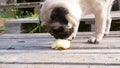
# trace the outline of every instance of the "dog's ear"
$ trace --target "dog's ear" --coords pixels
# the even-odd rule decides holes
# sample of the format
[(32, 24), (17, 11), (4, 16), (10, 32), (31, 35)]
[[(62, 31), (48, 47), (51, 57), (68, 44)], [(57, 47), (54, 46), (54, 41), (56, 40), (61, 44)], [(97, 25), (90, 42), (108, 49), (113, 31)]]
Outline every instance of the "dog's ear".
[(66, 15), (67, 13), (68, 15), (68, 10), (65, 8), (61, 7), (57, 7), (53, 9), (51, 13), (51, 16), (50, 16), (53, 21), (58, 21), (62, 23), (61, 21), (65, 21), (63, 23), (64, 25), (66, 20), (67, 21), (65, 17)]

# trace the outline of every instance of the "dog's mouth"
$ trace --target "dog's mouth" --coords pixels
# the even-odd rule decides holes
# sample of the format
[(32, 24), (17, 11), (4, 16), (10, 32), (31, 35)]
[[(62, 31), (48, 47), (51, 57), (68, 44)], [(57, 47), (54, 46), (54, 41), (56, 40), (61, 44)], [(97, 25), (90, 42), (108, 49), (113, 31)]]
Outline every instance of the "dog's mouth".
[(52, 29), (48, 31), (49, 33), (57, 39), (65, 39), (69, 37), (72, 33), (73, 32), (73, 28), (69, 28), (69, 29), (61, 27), (57, 29)]

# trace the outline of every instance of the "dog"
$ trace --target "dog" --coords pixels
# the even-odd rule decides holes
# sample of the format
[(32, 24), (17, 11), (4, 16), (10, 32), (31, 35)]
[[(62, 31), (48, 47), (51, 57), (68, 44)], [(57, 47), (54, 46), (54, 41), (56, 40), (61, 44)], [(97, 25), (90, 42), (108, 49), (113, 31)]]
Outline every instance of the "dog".
[(91, 13), (94, 14), (95, 18), (95, 33), (89, 40), (88, 38), (88, 43), (96, 44), (97, 43), (101, 42), (103, 38), (104, 34), (108, 34), (110, 29), (111, 23), (111, 19), (112, 21), (110, 13), (112, 5), (114, 1), (115, 0), (46, 0), (42, 6), (40, 10), (40, 18), (39, 18), (41, 22), (41, 26), (52, 35), (57, 39), (66, 39), (72, 41), (70, 40), (74, 39), (78, 31), (78, 28), (80, 23), (81, 17)]

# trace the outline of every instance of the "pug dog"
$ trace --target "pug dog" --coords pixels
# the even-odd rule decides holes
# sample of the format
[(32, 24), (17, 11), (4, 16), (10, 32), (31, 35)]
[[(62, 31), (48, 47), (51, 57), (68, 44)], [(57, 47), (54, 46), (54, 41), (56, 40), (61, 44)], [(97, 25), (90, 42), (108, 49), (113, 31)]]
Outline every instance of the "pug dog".
[(100, 42), (101, 41), (102, 41), (104, 34), (108, 34), (110, 29), (111, 23), (111, 17), (110, 13), (112, 5), (114, 0), (45, 0), (45, 1), (40, 10), (40, 16), (41, 26), (52, 35), (57, 39), (66, 39), (72, 41), (70, 40), (74, 39), (78, 31), (78, 29), (80, 22), (81, 18), (87, 14), (92, 14), (90, 13), (94, 14), (95, 18), (95, 33), (89, 40), (88, 38), (88, 43), (90, 43), (95, 44)]

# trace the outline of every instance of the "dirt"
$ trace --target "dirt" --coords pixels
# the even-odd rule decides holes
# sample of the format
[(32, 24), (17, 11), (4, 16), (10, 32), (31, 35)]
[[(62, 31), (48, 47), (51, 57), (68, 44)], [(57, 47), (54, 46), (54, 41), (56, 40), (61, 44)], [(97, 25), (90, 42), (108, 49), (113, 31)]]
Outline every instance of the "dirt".
[(0, 34), (4, 32), (4, 23), (7, 19), (8, 20), (13, 18), (0, 18)]

